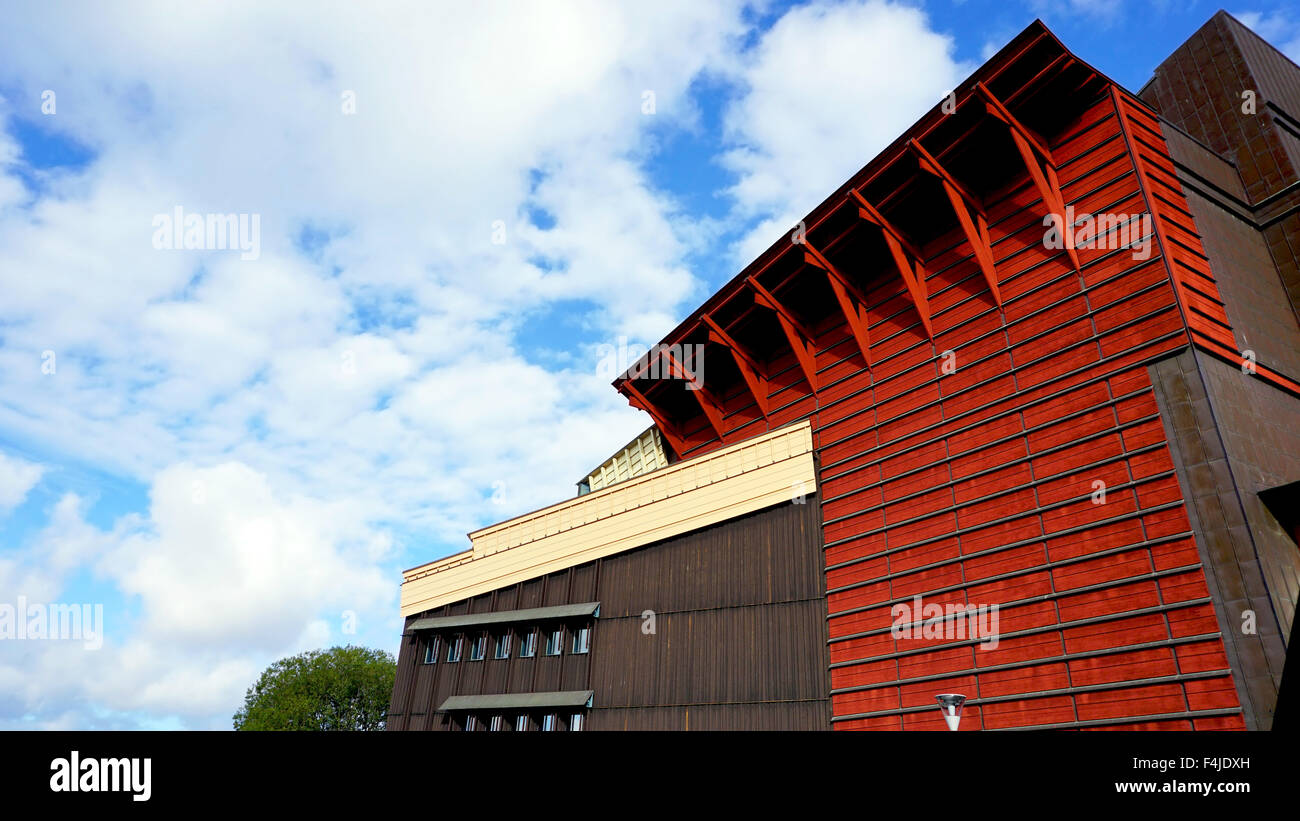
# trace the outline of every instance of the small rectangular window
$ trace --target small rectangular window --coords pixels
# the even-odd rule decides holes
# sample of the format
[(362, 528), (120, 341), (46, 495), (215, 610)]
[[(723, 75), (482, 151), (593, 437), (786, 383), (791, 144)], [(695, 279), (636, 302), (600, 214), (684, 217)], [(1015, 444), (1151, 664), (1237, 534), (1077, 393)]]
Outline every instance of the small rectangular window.
[(569, 727), (570, 731), (578, 731), (582, 730), (583, 722), (583, 715), (580, 713), (574, 713), (571, 717)]
[(425, 647), (424, 664), (434, 664), (437, 662), (438, 640), (437, 636), (430, 636), (426, 641)]
[(466, 731), (473, 731), (478, 729), (478, 723), (476, 717), (473, 715), (467, 715), (465, 721), (464, 727)]
[(534, 657), (536, 652), (536, 628), (529, 628), (527, 631), (521, 634), (521, 640), (519, 654), (521, 658), (527, 658)]
[(561, 628), (556, 628), (548, 631), (545, 645), (544, 654), (548, 656), (555, 656), (561, 654), (563, 632)]
[(590, 629), (587, 627), (580, 627), (573, 632), (573, 647), (572, 652), (575, 654), (586, 654), (589, 650)]
[(519, 714), (516, 718), (514, 730), (522, 732), (531, 730), (528, 714)]
[(507, 632), (496, 637), (494, 656), (495, 659), (508, 659), (510, 654), (510, 646), (511, 634)]
[(554, 731), (556, 728), (556, 714), (546, 714), (542, 720), (542, 731)]
[(446, 661), (450, 663), (460, 662), (461, 656), (463, 637), (458, 635), (449, 641)]
[(502, 731), (503, 727), (503, 717), (500, 715), (492, 715), (490, 722), (489, 731), (496, 732)]
[(469, 660), (474, 661), (478, 661), (483, 659), (485, 655), (486, 641), (486, 636), (481, 633), (474, 637), (471, 641)]

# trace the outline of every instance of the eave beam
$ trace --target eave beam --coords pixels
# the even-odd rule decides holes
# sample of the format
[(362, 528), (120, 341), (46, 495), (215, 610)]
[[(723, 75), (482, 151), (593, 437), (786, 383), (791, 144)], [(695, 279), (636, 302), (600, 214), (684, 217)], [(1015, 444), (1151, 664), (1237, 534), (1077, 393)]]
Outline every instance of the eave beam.
[(768, 419), (769, 409), (769, 394), (768, 381), (765, 372), (743, 347), (736, 342), (710, 315), (704, 314), (701, 319), (708, 329), (708, 339), (729, 350), (764, 419)]
[(1055, 162), (1049, 149), (1007, 110), (1003, 104), (981, 83), (976, 83), (976, 90), (984, 99), (987, 112), (1007, 126), (1013, 141), (1050, 215), (1054, 218), (1062, 235), (1063, 245), (1076, 272), (1080, 271), (1079, 259), (1073, 244), (1073, 225), (1066, 225), (1064, 200), (1060, 188)]
[(776, 316), (802, 370), (811, 390), (815, 393), (818, 387), (816, 375), (815, 350), (814, 335), (789, 313), (783, 305), (752, 276), (746, 281), (754, 292), (755, 302), (774, 311)]
[(915, 139), (908, 142), (916, 156), (921, 170), (938, 178), (953, 209), (998, 307), (1002, 309), (1002, 300), (999, 287), (999, 279), (995, 265), (988, 228), (987, 216), (980, 201), (971, 191), (961, 184)]
[(669, 364), (670, 369), (674, 368), (678, 371), (681, 378), (696, 386), (693, 390), (688, 384), (685, 390), (693, 395), (714, 431), (720, 441), (725, 444), (727, 440), (724, 430), (723, 421), (723, 405), (703, 385), (702, 381), (697, 382), (695, 374), (676, 358), (670, 350), (665, 352), (665, 357)]
[(804, 245), (806, 263), (825, 272), (849, 328), (868, 367), (872, 364), (870, 349), (869, 331), (866, 308), (867, 301), (861, 291), (830, 263), (822, 253), (805, 239)]
[(926, 274), (921, 255), (888, 220), (855, 189), (850, 189), (849, 193), (856, 201), (859, 207), (858, 213), (860, 218), (879, 227), (898, 271), (914, 304), (928, 338), (934, 340), (926, 287)]
[(649, 414), (658, 426), (663, 436), (667, 439), (679, 458), (684, 455), (686, 448), (686, 441), (684, 435), (678, 426), (669, 420), (639, 391), (632, 385), (631, 380), (626, 380), (620, 387), (632, 406), (640, 408)]

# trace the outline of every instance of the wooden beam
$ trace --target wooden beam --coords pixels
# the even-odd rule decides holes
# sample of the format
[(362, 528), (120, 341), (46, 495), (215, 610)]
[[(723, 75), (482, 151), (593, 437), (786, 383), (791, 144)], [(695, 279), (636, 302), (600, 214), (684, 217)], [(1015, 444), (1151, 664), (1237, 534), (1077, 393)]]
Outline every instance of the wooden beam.
[(987, 112), (1006, 125), (1025, 166), (1043, 201), (1049, 215), (1053, 216), (1062, 235), (1062, 244), (1076, 272), (1081, 272), (1079, 259), (1073, 243), (1073, 226), (1066, 224), (1064, 199), (1060, 187), (1054, 160), (1049, 148), (1012, 115), (1008, 109), (981, 83), (976, 83), (976, 89), (984, 98)]
[(1046, 163), (1054, 166), (1055, 162), (1049, 148), (1014, 116), (992, 92), (981, 82), (976, 82), (975, 90), (984, 98), (987, 112), (1004, 123), (1023, 138)]
[(801, 369), (813, 393), (817, 392), (817, 385), (814, 336), (790, 314), (780, 302), (752, 277), (746, 281), (755, 291), (755, 302), (773, 310)]
[[(727, 442), (723, 424), (723, 410), (722, 406), (703, 385), (701, 380), (695, 389), (686, 388), (687, 392), (693, 394), (702, 411), (721, 442)], [(682, 363), (673, 356), (670, 349), (666, 349), (665, 356), (671, 368), (675, 366), (680, 372), (682, 378), (694, 384), (696, 380), (695, 375)]]
[(669, 441), (678, 457), (682, 457), (686, 450), (686, 440), (678, 425), (670, 421), (639, 391), (632, 384), (631, 380), (625, 380), (619, 389), (624, 392), (632, 406), (640, 408), (649, 414), (658, 426), (662, 435)]
[(813, 342), (814, 334), (803, 323), (786, 309), (773, 294), (753, 278), (749, 278), (748, 283), (755, 292), (755, 300), (776, 312), (790, 322), (809, 343)]
[(769, 393), (767, 376), (756, 361), (733, 339), (708, 314), (704, 314), (701, 319), (708, 328), (708, 338), (730, 351), (734, 360), (760, 411), (766, 420), (769, 413)]
[(891, 256), (917, 311), (928, 339), (934, 338), (926, 289), (926, 274), (920, 253), (856, 189), (850, 189), (849, 193), (859, 203), (859, 217), (880, 227)]
[(870, 349), (869, 329), (866, 312), (866, 300), (859, 290), (850, 282), (809, 242), (805, 241), (806, 256), (804, 261), (813, 266), (819, 268), (825, 272), (846, 321), (868, 368), (872, 365)]
[(917, 156), (920, 169), (938, 178), (966, 237), (982, 273), (999, 309), (1003, 306), (995, 264), (988, 231), (987, 218), (982, 203), (967, 189), (958, 182), (919, 142), (913, 140), (909, 142)]

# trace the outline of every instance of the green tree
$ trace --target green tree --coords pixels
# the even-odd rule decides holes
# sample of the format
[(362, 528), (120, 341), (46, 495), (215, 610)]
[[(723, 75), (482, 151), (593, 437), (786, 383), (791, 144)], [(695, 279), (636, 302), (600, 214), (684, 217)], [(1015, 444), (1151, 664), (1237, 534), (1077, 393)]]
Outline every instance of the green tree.
[(390, 653), (351, 645), (322, 651), (311, 651), (279, 660), (266, 669), (246, 694), (244, 705), (233, 717), (234, 730), (383, 730), (395, 678), (396, 662)]

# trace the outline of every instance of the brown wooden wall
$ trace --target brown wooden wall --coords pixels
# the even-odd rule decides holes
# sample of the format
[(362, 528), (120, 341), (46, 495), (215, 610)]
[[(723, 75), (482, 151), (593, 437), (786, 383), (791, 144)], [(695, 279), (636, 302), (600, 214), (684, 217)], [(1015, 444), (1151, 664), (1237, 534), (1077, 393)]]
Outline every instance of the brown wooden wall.
[[(589, 654), (571, 655), (571, 637), (566, 631), (563, 655), (555, 657), (538, 656), (520, 659), (516, 640), (509, 659), (493, 660), (490, 641), (484, 661), (468, 662), (468, 642), (460, 663), (448, 663), (424, 664), (421, 636), (403, 636), (388, 726), (392, 729), (450, 729), (452, 723), (435, 710), (448, 696), (592, 689), (594, 705), (587, 713), (587, 729), (830, 729), (826, 613), (819, 505), (814, 496), (802, 504), (786, 503), (704, 529), (411, 616), (408, 625), (417, 618), (600, 601)], [(643, 630), (645, 611), (654, 612), (654, 633)]]

